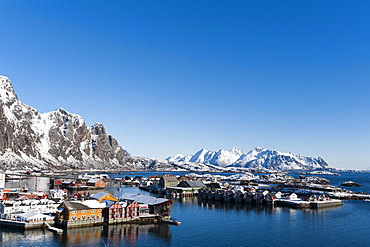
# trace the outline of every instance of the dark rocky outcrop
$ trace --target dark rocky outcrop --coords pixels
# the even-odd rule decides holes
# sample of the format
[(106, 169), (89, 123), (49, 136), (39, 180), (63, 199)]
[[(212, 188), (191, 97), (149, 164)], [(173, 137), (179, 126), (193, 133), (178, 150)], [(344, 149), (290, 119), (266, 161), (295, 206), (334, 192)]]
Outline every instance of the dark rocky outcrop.
[(351, 181), (345, 181), (347, 182), (344, 182), (340, 185), (343, 187), (360, 187), (363, 186), (355, 182)]
[(61, 108), (55, 111), (41, 114), (33, 108), (19, 101), (10, 81), (7, 77), (0, 76), (0, 162), (2, 170), (15, 169), (64, 169), (68, 168), (79, 169), (132, 169), (132, 159), (128, 153), (124, 150), (112, 136), (107, 134), (103, 125), (99, 123), (95, 124), (91, 127), (87, 126), (85, 122), (79, 115), (68, 112)]

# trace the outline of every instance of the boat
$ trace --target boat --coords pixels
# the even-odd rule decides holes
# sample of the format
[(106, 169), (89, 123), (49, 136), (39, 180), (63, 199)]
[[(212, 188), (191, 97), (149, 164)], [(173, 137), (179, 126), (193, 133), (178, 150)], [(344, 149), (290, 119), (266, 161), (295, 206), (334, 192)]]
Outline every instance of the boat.
[(173, 225), (177, 225), (177, 226), (181, 225), (181, 222), (176, 220), (164, 220), (161, 222)]

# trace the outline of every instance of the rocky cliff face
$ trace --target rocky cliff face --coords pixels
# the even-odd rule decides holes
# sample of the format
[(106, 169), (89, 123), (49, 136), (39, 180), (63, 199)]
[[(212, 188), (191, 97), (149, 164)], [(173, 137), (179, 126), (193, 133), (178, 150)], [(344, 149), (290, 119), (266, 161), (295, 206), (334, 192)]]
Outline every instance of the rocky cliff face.
[(66, 169), (70, 168), (81, 169), (133, 169), (132, 160), (128, 153), (124, 150), (112, 136), (107, 134), (103, 125), (98, 123), (89, 128), (85, 122), (79, 115), (70, 113), (61, 108), (55, 111), (41, 114), (33, 108), (24, 104), (20, 101), (15, 93), (10, 80), (6, 77), (0, 75), (0, 162), (2, 170), (15, 169), (25, 169), (29, 170), (40, 169)]

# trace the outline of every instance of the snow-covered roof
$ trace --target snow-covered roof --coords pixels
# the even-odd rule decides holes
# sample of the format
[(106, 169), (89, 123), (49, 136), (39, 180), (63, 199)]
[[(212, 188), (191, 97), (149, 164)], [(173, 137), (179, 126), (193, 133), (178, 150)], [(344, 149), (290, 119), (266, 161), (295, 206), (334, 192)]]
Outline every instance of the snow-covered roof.
[(35, 212), (28, 211), (30, 212), (28, 212), (21, 214), (18, 215), (19, 218), (22, 218), (26, 220), (39, 219), (44, 219), (45, 217), (46, 221), (48, 219), (54, 219), (54, 217), (53, 217), (39, 213)]
[(184, 181), (185, 183), (189, 185), (189, 187), (206, 187), (206, 185), (201, 181), (198, 180), (194, 181)]
[(64, 201), (64, 205), (70, 210), (80, 210), (89, 209), (100, 208), (104, 208), (106, 207), (106, 203), (101, 203), (96, 200), (88, 200), (84, 201)]
[(110, 195), (107, 193), (103, 192), (99, 192), (97, 193), (96, 193), (92, 195), (91, 194), (91, 198), (96, 199), (98, 200), (107, 195)]
[(151, 205), (156, 205), (168, 202), (172, 202), (170, 200), (162, 198), (158, 198), (144, 195), (129, 193), (125, 193), (119, 198), (122, 200), (128, 199), (129, 200), (135, 200), (136, 202)]
[(102, 202), (101, 204), (99, 201), (95, 200), (86, 200), (81, 203), (91, 208), (102, 208), (106, 207), (106, 203)]
[(90, 183), (95, 183), (99, 181), (100, 180), (102, 179), (94, 178), (89, 179), (87, 182)]

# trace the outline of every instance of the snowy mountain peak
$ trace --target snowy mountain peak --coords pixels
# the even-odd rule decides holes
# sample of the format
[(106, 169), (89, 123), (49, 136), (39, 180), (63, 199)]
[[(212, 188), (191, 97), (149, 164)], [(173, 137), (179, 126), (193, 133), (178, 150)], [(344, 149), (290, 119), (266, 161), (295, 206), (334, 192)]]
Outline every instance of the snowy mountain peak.
[(4, 76), (0, 76), (0, 100), (4, 102), (3, 103), (9, 106), (9, 105), (14, 103), (14, 102), (18, 101), (18, 98), (15, 92), (11, 82), (8, 77)]
[(286, 153), (275, 150), (266, 149), (266, 148), (257, 147), (247, 153), (237, 148), (233, 148), (229, 151), (221, 149), (217, 152), (202, 150), (193, 155), (178, 155), (167, 158), (167, 160), (174, 162), (194, 162), (204, 164), (209, 164), (224, 167), (232, 166), (236, 167), (240, 167), (261, 169), (265, 168), (275, 170), (307, 170), (324, 169), (328, 167), (327, 163), (321, 158), (316, 158), (306, 157), (296, 154)]
[(61, 107), (59, 108), (55, 111), (63, 115), (69, 115), (70, 113), (66, 111), (66, 110)]
[(12, 84), (8, 78), (4, 76), (0, 76), (0, 162), (3, 164), (2, 169), (24, 169), (28, 170), (53, 168), (58, 169), (74, 168), (89, 169), (99, 169), (113, 167), (124, 169), (130, 169), (125, 161), (130, 160), (127, 153), (112, 136), (106, 134), (105, 129), (102, 124), (96, 124), (90, 129), (86, 124), (83, 118), (77, 114), (71, 113), (61, 108), (51, 112), (41, 114), (35, 109), (19, 101), (14, 91)]
[(256, 147), (252, 150), (256, 152), (262, 152), (268, 150), (265, 148), (260, 147)]
[(245, 154), (245, 152), (241, 150), (236, 147), (233, 147), (230, 151), (230, 153), (238, 155)]

